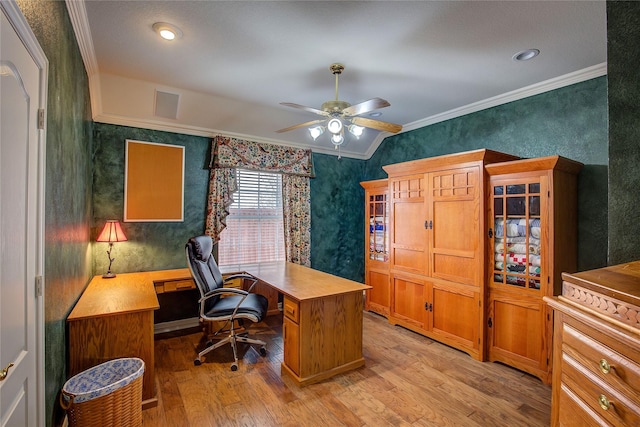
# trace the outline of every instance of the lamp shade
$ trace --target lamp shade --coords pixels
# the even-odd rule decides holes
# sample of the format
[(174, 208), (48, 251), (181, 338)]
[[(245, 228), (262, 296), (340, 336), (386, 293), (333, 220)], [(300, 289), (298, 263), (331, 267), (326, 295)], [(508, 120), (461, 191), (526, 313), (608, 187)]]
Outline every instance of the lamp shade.
[(120, 225), (119, 221), (115, 220), (108, 220), (105, 225), (103, 229), (95, 241), (102, 242), (118, 242), (127, 241), (127, 238), (123, 232)]

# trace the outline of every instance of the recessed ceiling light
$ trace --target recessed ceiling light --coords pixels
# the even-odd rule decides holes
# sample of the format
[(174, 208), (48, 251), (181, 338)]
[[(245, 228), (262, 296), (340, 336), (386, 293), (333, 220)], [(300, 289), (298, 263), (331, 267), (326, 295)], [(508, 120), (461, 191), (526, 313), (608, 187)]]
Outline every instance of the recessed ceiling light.
[(540, 51), (537, 49), (528, 49), (519, 52), (512, 56), (512, 59), (516, 61), (526, 61), (532, 59), (537, 56), (539, 55)]
[(369, 114), (371, 117), (379, 117), (383, 114), (380, 112), (373, 112)]
[(168, 23), (162, 22), (154, 23), (152, 27), (154, 31), (158, 33), (163, 39), (171, 41), (172, 40), (181, 38), (183, 34), (179, 28), (174, 25)]

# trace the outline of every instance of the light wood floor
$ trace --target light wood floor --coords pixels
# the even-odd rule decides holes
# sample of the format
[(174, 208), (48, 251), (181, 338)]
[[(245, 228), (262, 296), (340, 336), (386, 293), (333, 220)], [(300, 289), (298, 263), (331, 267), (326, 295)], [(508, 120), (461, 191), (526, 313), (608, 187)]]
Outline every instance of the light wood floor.
[(193, 361), (196, 351), (204, 345), (203, 334), (196, 331), (185, 335), (157, 337), (155, 343), (158, 407), (143, 411), (144, 426), (261, 426), (492, 426), (548, 426), (550, 417), (550, 388), (535, 378), (504, 365), (473, 360), (466, 354), (404, 329), (389, 325), (385, 318), (369, 313), (364, 313), (364, 354), (367, 366), (302, 389), (280, 374), (282, 355), (281, 316), (272, 316), (262, 323), (251, 327), (252, 334), (268, 341), (268, 355), (263, 358), (255, 351), (243, 346), (238, 349), (242, 358), (238, 371), (230, 371), (232, 357), (230, 346), (211, 353), (201, 366), (194, 366)]

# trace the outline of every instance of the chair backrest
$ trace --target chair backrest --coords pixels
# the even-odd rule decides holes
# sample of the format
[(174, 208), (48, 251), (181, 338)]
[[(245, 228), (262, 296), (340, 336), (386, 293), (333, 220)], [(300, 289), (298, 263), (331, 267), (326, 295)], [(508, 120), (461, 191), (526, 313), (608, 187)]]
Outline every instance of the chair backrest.
[[(190, 269), (196, 285), (200, 291), (202, 297), (214, 290), (223, 286), (223, 278), (218, 266), (212, 254), (213, 242), (210, 236), (203, 235), (190, 238), (187, 243), (185, 248), (188, 265)], [(219, 297), (215, 297), (207, 301), (207, 306), (210, 307), (218, 301)]]

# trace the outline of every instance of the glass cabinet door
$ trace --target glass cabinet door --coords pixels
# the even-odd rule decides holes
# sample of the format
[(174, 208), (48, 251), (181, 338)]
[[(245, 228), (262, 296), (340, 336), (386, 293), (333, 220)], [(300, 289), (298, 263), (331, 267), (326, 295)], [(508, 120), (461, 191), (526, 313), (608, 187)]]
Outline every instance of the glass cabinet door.
[(541, 243), (541, 182), (528, 182), (503, 184), (498, 181), (492, 181), (491, 190), (493, 221), (493, 280), (495, 284), (524, 288), (534, 290), (541, 290), (541, 258), (543, 245)]
[(386, 194), (371, 194), (368, 201), (369, 207), (369, 244), (368, 257), (372, 260), (387, 262), (389, 254), (388, 227), (388, 217), (389, 211)]

